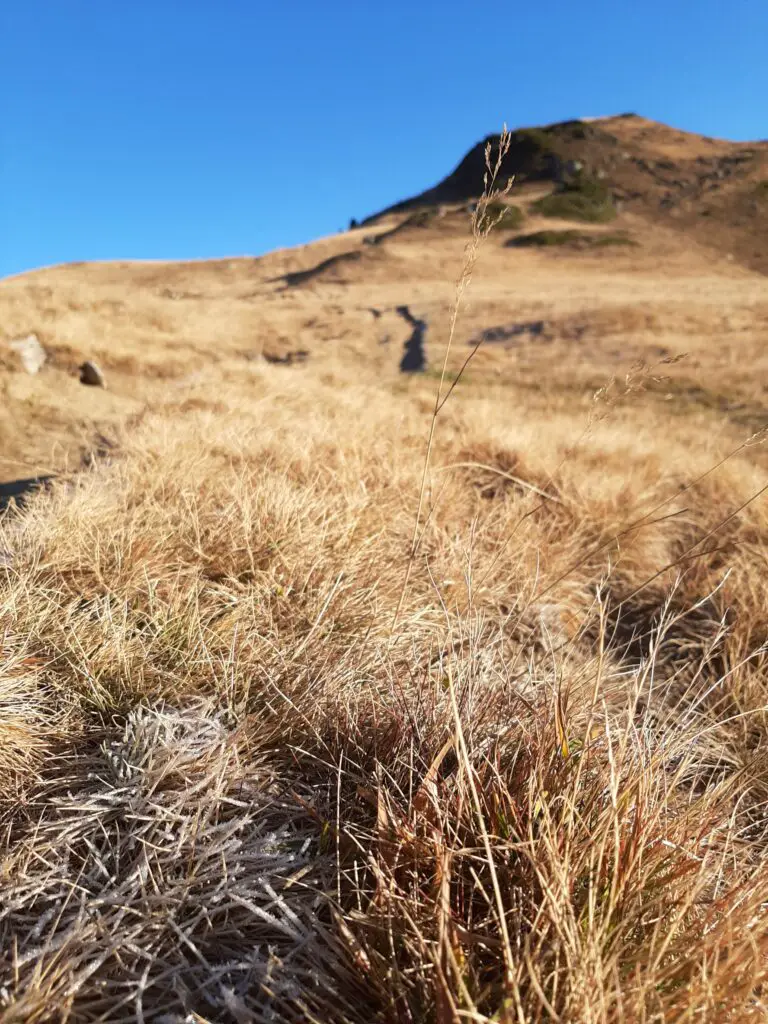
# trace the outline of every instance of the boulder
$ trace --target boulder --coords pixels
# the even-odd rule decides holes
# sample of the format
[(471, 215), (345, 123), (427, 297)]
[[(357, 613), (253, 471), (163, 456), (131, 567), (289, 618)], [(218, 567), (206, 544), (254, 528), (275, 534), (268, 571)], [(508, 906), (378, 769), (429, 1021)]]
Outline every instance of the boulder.
[(46, 361), (47, 357), (45, 350), (35, 334), (30, 334), (25, 337), (9, 341), (9, 348), (14, 355), (19, 368), (31, 375), (36, 375)]
[(79, 367), (80, 375), (80, 382), (86, 385), (105, 388), (106, 384), (104, 374), (95, 362), (88, 360)]

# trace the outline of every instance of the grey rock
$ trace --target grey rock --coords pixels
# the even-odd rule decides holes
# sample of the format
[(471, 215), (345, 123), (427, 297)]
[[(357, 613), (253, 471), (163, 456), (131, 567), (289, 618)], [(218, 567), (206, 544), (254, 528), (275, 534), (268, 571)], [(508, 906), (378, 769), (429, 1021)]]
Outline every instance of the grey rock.
[(104, 374), (95, 362), (87, 360), (80, 367), (80, 382), (86, 385), (105, 388), (106, 384)]
[(9, 348), (15, 355), (21, 368), (31, 375), (36, 375), (46, 361), (47, 357), (45, 350), (34, 333), (28, 336), (10, 341)]

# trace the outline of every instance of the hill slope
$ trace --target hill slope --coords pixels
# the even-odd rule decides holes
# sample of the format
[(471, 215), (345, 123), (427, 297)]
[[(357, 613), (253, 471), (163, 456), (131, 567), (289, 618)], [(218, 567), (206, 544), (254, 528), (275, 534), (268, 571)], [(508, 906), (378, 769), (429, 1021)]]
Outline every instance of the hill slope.
[[(481, 343), (458, 387), (440, 409), (425, 470), (425, 450), (469, 227), (466, 186), (385, 212), (357, 230), (258, 260), (64, 265), (0, 282), (2, 484), (53, 473), (44, 490), (0, 518), (3, 657), (0, 667), (0, 1016), (4, 1022), (132, 1020), (415, 1024), (422, 1021), (762, 1021), (768, 972), (768, 707), (767, 292), (761, 269), (725, 248), (725, 237), (668, 220), (645, 193), (615, 206), (621, 173), (655, 176), (623, 158), (602, 177), (597, 156), (624, 146), (645, 160), (696, 161), (703, 145), (721, 162), (735, 151), (629, 117), (541, 131), (567, 149), (557, 170), (534, 151), (481, 250), (447, 358), (450, 379)], [(37, 333), (49, 360), (35, 376), (18, 367), (10, 340)], [(77, 366), (95, 358), (106, 372), (107, 390), (79, 384)], [(724, 204), (744, 185), (746, 161), (721, 181)]]
[[(715, 406), (741, 404), (758, 419), (764, 402), (766, 309), (765, 269), (768, 205), (759, 182), (768, 180), (767, 144), (740, 145), (699, 138), (631, 116), (586, 123), (575, 122), (516, 133), (502, 173), (518, 175), (508, 199), (522, 214), (513, 230), (501, 223), (486, 246), (470, 309), (462, 318), (456, 359), (469, 341), (488, 330), (491, 339), (476, 365), (493, 377), (524, 384), (547, 370), (547, 388), (571, 393), (579, 380), (596, 383), (635, 360), (691, 354), (681, 373), (689, 396), (708, 391)], [(305, 351), (313, 363), (338, 360), (363, 364), (376, 375), (395, 377), (413, 328), (403, 310), (428, 324), (424, 337), (426, 365), (435, 366), (444, 340), (453, 285), (469, 228), (465, 202), (481, 185), (482, 143), (438, 187), (378, 215), (366, 226), (298, 249), (261, 258), (180, 264), (102, 264), (51, 268), (0, 282), (0, 343), (35, 332), (49, 353), (49, 362), (37, 377), (4, 373), (0, 478), (54, 469), (87, 446), (87, 435), (152, 403), (193, 374), (236, 373), (251, 360)], [(82, 389), (77, 380), (76, 366), (87, 357), (100, 361), (108, 372), (109, 392)], [(573, 199), (598, 212), (596, 222), (570, 217)], [(540, 320), (546, 328), (541, 335), (503, 335)], [(564, 379), (552, 378), (553, 355)], [(584, 196), (585, 184), (604, 197)]]
[[(726, 253), (751, 268), (768, 274), (768, 142), (733, 143), (679, 131), (631, 114), (587, 122), (572, 121), (541, 128), (521, 129), (512, 133), (510, 147), (501, 169), (502, 178), (514, 177), (518, 185), (561, 182), (568, 174), (568, 166), (578, 162), (588, 174), (598, 177), (627, 211), (638, 214), (653, 224), (664, 225)], [(384, 213), (469, 200), (482, 194), (485, 165), (484, 153), (487, 145), (497, 154), (499, 135), (491, 135), (472, 149), (449, 176), (431, 189), (387, 209)], [(379, 213), (366, 222), (376, 222)]]

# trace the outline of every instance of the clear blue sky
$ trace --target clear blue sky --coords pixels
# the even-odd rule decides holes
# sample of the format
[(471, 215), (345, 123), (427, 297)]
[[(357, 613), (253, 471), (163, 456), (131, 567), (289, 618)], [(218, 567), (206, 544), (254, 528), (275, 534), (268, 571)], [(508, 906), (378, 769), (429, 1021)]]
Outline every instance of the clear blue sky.
[(481, 4), (404, 0), (0, 0), (0, 276), (58, 262), (122, 258), (194, 258), (259, 253), (337, 231), (349, 222), (432, 184), (451, 170), (470, 146), (506, 121), (511, 128), (575, 117), (632, 111), (693, 131), (733, 139), (768, 137), (768, 0), (592, 0)]

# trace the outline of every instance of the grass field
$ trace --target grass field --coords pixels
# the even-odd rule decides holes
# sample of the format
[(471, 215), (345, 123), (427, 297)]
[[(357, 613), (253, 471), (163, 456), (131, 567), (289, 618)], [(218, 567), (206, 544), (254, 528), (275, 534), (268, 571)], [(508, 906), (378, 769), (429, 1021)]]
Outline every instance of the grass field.
[[(0, 1018), (4, 1022), (72, 1021), (565, 1022), (757, 1021), (766, 1019), (768, 784), (768, 511), (760, 395), (746, 368), (694, 324), (696, 391), (672, 354), (620, 374), (605, 373), (604, 349), (551, 348), (494, 376), (495, 357), (479, 358), (434, 419), (435, 377), (396, 378), (344, 352), (290, 368), (224, 354), (209, 375), (176, 374), (176, 359), (194, 369), (195, 336), (184, 356), (168, 322), (152, 357), (170, 369), (142, 403), (132, 393), (99, 395), (110, 443), (82, 471), (66, 473), (0, 526), (3, 661), (0, 677), (0, 791), (2, 795)], [(607, 279), (601, 314), (637, 333), (617, 277)], [(725, 271), (720, 295), (735, 317), (752, 282)], [(498, 301), (504, 268), (484, 288), (482, 263), (474, 281), (487, 305)], [(561, 317), (573, 316), (577, 285), (552, 299)], [(662, 291), (677, 328), (693, 311)], [(724, 390), (735, 397), (733, 407), (703, 400)], [(567, 263), (561, 280), (581, 280)]]
[(72, 1020), (152, 1019), (162, 1009), (213, 1019), (419, 1020), (498, 1019), (520, 1020), (760, 1019), (765, 946), (765, 760), (766, 507), (755, 498), (763, 484), (745, 448), (708, 475), (715, 452), (698, 454), (617, 411), (578, 439), (582, 423), (559, 415), (500, 424), (496, 401), (476, 398), (446, 406), (428, 481), (428, 521), (396, 624), (423, 457), (424, 402), (347, 379), (323, 386), (299, 369), (287, 390), (279, 370), (257, 370), (249, 381), (261, 399), (224, 395), (227, 413), (160, 411), (124, 437), (117, 455), (5, 525), (3, 713), (2, 767), (9, 812), (0, 929), (9, 981), (4, 1020), (47, 1020), (51, 1005), (69, 1007)]

